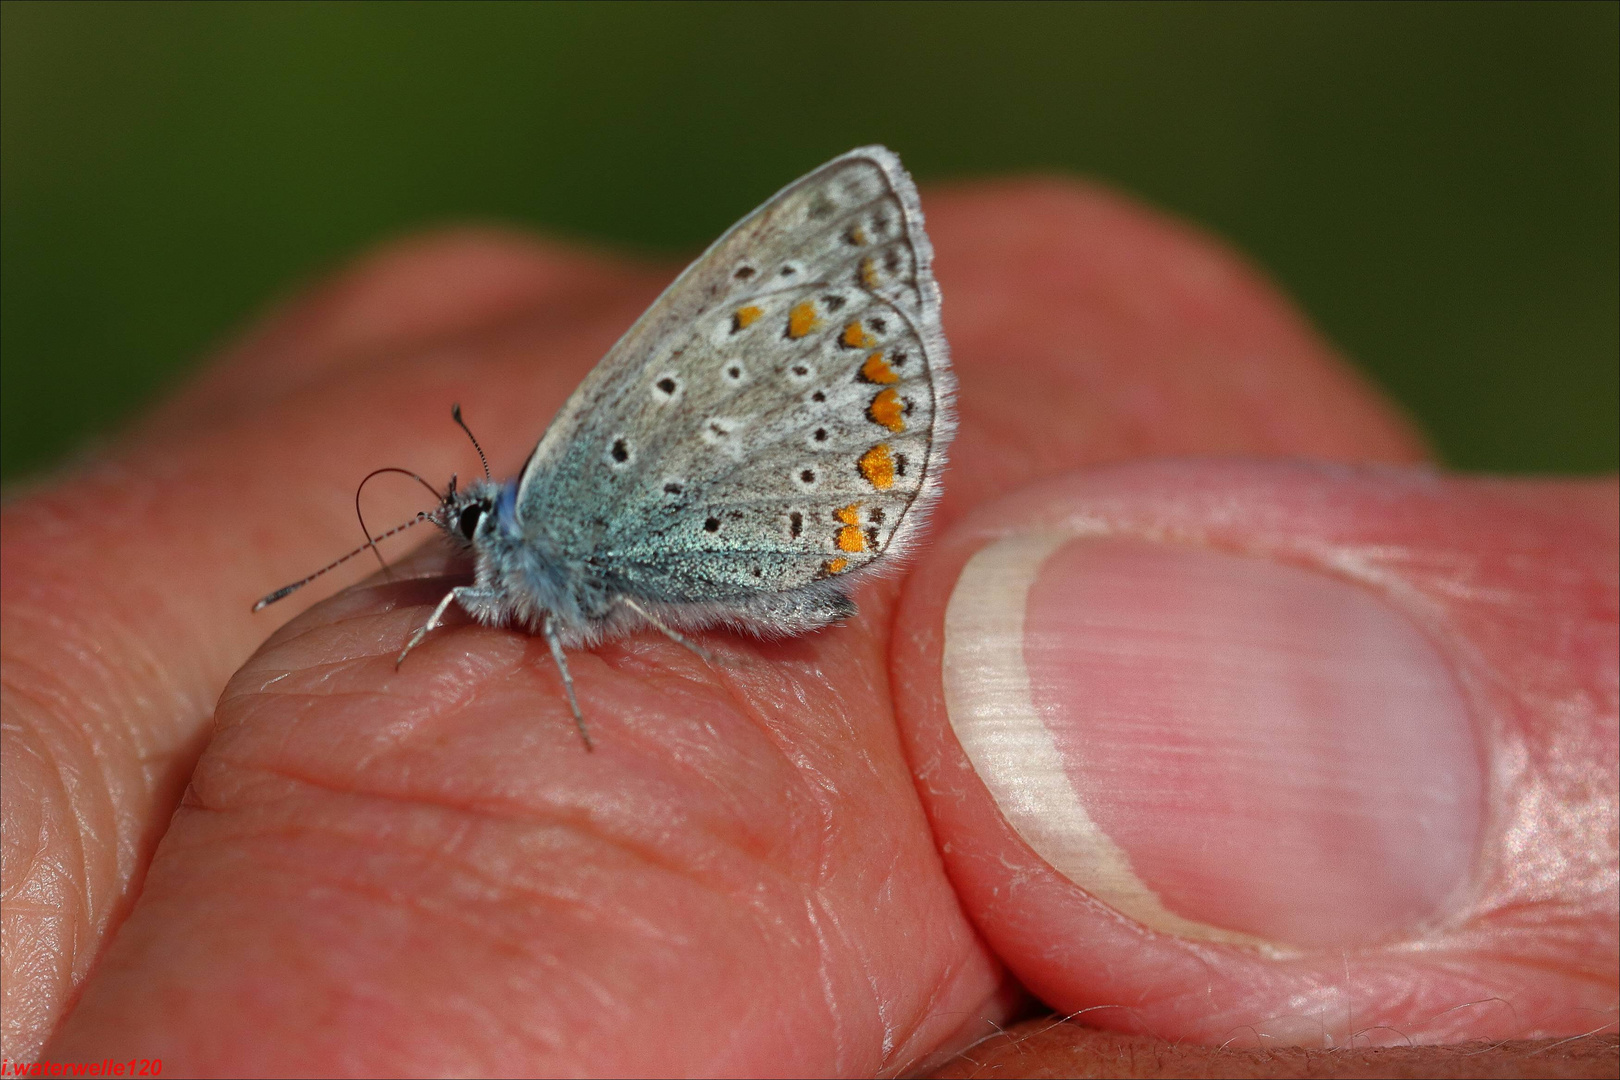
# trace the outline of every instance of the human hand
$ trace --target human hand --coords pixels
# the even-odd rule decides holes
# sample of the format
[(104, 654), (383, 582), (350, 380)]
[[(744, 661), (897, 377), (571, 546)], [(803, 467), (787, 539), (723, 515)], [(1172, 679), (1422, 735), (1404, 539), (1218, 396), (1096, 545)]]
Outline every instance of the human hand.
[[(709, 633), (716, 667), (649, 633), (570, 658), (598, 752), (584, 755), (542, 641), (461, 623), (433, 634), (398, 672), (392, 660), (453, 572), (432, 547), (396, 572), (305, 611), (267, 641), (251, 600), (354, 544), (347, 508), (354, 479), (376, 465), (403, 464), (435, 480), (473, 465), (447, 410), (457, 400), (507, 476), (575, 384), (668, 278), (494, 233), (436, 236), (377, 255), (286, 309), (114, 447), (5, 507), (5, 1055), (68, 1060), (161, 1056), (168, 1072), (896, 1074), (924, 1066), (1019, 1013), (1021, 979), (1062, 1014), (1179, 1043), (1455, 1041), (1569, 1035), (1612, 1027), (1616, 997), (1616, 484), (1451, 479), (1428, 469), (1420, 442), (1260, 281), (1208, 241), (1102, 193), (1032, 182), (924, 194), (961, 390), (961, 427), (929, 549), (906, 577), (864, 589), (853, 624), (774, 644)], [(1001, 661), (943, 644), (952, 596), (985, 617), (953, 631), (990, 644), (1024, 610), (1023, 677), (1088, 818), (1129, 855), (1131, 875), (1096, 877), (1098, 844), (1066, 803), (1020, 815), (1007, 793), (1036, 758), (994, 750)], [(992, 746), (977, 773), (960, 744)], [(1045, 562), (1017, 544), (1052, 536)]]

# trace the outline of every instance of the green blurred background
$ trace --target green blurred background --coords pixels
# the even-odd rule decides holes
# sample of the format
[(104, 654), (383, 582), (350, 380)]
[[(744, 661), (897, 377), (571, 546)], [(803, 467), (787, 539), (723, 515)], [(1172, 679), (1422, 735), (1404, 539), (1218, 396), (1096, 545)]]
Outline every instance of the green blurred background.
[(0, 10), (0, 277), (4, 476), (12, 479), (49, 464), (159, 394), (273, 296), (381, 238), (445, 219), (503, 221), (634, 250), (694, 251), (784, 182), (852, 145), (879, 140), (898, 150), (921, 180), (1050, 169), (1098, 177), (1226, 236), (1280, 279), (1331, 338), (1422, 419), (1450, 463), (1470, 469), (1588, 471), (1616, 468), (1620, 390), (1620, 81), (1620, 5), (679, 5), (71, 4), (8, 2)]

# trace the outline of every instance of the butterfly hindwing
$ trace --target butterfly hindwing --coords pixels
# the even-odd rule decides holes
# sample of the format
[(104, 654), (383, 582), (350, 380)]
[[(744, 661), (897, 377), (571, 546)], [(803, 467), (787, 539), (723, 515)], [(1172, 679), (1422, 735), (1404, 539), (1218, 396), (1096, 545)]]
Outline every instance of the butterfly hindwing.
[(730, 230), (676, 280), (588, 377), (544, 435), (520, 479), (516, 510), (522, 526), (559, 557), (578, 561), (617, 590), (663, 604), (711, 602), (794, 590), (857, 572), (902, 549), (935, 496), (951, 425), (951, 380), (928, 244), (914, 186), (892, 153), (872, 146), (843, 155), (786, 188)]

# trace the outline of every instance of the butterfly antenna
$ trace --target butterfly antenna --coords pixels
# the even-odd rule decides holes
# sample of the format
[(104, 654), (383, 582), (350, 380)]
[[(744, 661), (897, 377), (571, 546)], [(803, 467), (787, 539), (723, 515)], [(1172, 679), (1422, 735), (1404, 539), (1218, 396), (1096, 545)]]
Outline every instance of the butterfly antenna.
[(362, 547), (370, 547), (385, 575), (390, 571), (376, 545), (376, 541), (393, 534), (397, 529), (376, 538), (372, 538), (365, 523), (361, 509), (361, 493), (369, 480), (383, 473), (397, 473), (411, 477), (432, 493), (437, 501), (442, 502), (447, 498), (416, 473), (397, 467), (384, 467), (375, 470), (362, 479), (356, 490), (355, 499), (355, 507), (358, 519), (367, 542)]
[(383, 533), (374, 538), (368, 537), (367, 543), (362, 545), (304, 578), (281, 588), (264, 597), (255, 603), (252, 610), (256, 612), (282, 599), (355, 556), (373, 547), (376, 542), (386, 539), (407, 529), (428, 518), (429, 514), (424, 510), (410, 520)]
[(486, 479), (492, 479), (487, 459), (476, 438), (464, 421), (461, 414), (459, 403), (455, 403), (452, 409), (452, 415), (454, 420), (467, 434), (480, 458)]

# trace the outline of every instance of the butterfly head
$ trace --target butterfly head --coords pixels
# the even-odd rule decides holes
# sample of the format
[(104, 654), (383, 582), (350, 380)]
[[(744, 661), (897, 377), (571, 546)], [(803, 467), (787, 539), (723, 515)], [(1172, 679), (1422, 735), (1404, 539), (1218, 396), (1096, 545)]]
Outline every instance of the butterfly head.
[[(438, 508), (430, 515), (430, 519), (437, 525), (457, 544), (469, 548), (476, 548), (479, 537), (495, 527), (502, 516), (504, 507), (512, 501), (512, 485), (502, 485), (487, 479), (476, 480), (463, 490), (457, 488), (457, 479), (453, 476)], [(509, 517), (509, 510), (503, 512)]]

